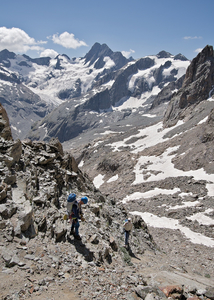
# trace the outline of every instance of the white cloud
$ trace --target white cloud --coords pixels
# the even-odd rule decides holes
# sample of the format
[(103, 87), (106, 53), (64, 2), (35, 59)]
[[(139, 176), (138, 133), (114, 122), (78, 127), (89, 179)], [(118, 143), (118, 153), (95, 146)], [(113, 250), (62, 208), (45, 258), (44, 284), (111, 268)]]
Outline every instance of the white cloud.
[(46, 49), (40, 53), (40, 57), (48, 57), (55, 58), (58, 54), (59, 53), (52, 49)]
[(194, 50), (194, 52), (199, 53), (204, 49), (202, 48), (196, 48), (198, 49)]
[(202, 37), (200, 36), (185, 36), (184, 39), (187, 40), (192, 39), (190, 40), (195, 39), (202, 39)]
[(129, 58), (133, 52), (134, 54), (135, 52), (135, 51), (131, 49), (129, 50), (131, 51), (122, 51), (122, 53), (124, 57)]
[(24, 31), (18, 28), (13, 27), (13, 28), (0, 27), (0, 50), (8, 49), (10, 51), (19, 52), (24, 53), (22, 52), (26, 52), (29, 50), (35, 50), (40, 51), (44, 50), (44, 48), (39, 46), (39, 44), (42, 44), (47, 43), (42, 41), (36, 42), (34, 38), (32, 38)]
[(58, 34), (58, 33), (53, 35), (51, 39), (52, 39), (53, 42), (62, 46), (66, 48), (70, 48), (75, 49), (82, 46), (87, 46), (87, 44), (83, 41), (79, 41), (79, 40), (75, 38), (73, 33), (72, 33), (65, 32), (59, 35)]

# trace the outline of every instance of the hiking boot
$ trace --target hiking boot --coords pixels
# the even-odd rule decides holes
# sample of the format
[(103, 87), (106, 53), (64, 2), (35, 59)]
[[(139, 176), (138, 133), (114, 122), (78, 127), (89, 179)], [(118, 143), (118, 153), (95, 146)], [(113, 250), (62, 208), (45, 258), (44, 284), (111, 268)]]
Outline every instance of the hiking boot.
[(70, 235), (74, 235), (74, 231), (72, 230), (70, 230)]
[(78, 235), (74, 234), (74, 238), (78, 240), (81, 240), (81, 237)]

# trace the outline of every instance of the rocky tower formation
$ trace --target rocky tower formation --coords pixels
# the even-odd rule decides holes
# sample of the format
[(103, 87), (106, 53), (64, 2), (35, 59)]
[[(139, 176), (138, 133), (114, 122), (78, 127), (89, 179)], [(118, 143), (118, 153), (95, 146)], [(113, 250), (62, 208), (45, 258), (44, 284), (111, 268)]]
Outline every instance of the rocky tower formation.
[(214, 80), (214, 54), (212, 46), (207, 45), (192, 61), (190, 65), (187, 70), (185, 78), (181, 88), (173, 97), (169, 105), (165, 114), (164, 121), (166, 127), (169, 127), (175, 125), (179, 119), (183, 119), (185, 116), (185, 112), (191, 105), (196, 105), (200, 102), (209, 98), (212, 94), (214, 90), (213, 88)]
[(7, 113), (1, 103), (0, 104), (0, 137), (4, 138), (6, 140), (12, 140), (11, 127), (10, 129), (9, 119)]

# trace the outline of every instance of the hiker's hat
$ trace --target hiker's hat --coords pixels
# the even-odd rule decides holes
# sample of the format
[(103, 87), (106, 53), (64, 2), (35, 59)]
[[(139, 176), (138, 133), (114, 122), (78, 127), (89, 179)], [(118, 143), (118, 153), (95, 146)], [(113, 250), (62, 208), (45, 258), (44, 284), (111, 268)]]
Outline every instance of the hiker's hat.
[(86, 197), (82, 197), (81, 200), (84, 204), (87, 204), (88, 202), (88, 198)]

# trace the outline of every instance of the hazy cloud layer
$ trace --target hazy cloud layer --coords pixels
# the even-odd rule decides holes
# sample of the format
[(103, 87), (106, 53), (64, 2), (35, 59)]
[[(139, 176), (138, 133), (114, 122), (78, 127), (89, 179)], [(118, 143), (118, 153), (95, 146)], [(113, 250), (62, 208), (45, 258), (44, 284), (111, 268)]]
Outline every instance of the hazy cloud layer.
[(184, 39), (187, 40), (192, 39), (190, 40), (195, 39), (202, 39), (202, 37), (200, 36), (185, 36)]
[(52, 39), (53, 42), (62, 46), (66, 48), (70, 48), (75, 49), (82, 46), (87, 46), (87, 44), (83, 41), (79, 41), (79, 40), (75, 38), (73, 33), (63, 32), (65, 33), (59, 34), (54, 34), (51, 39)]

